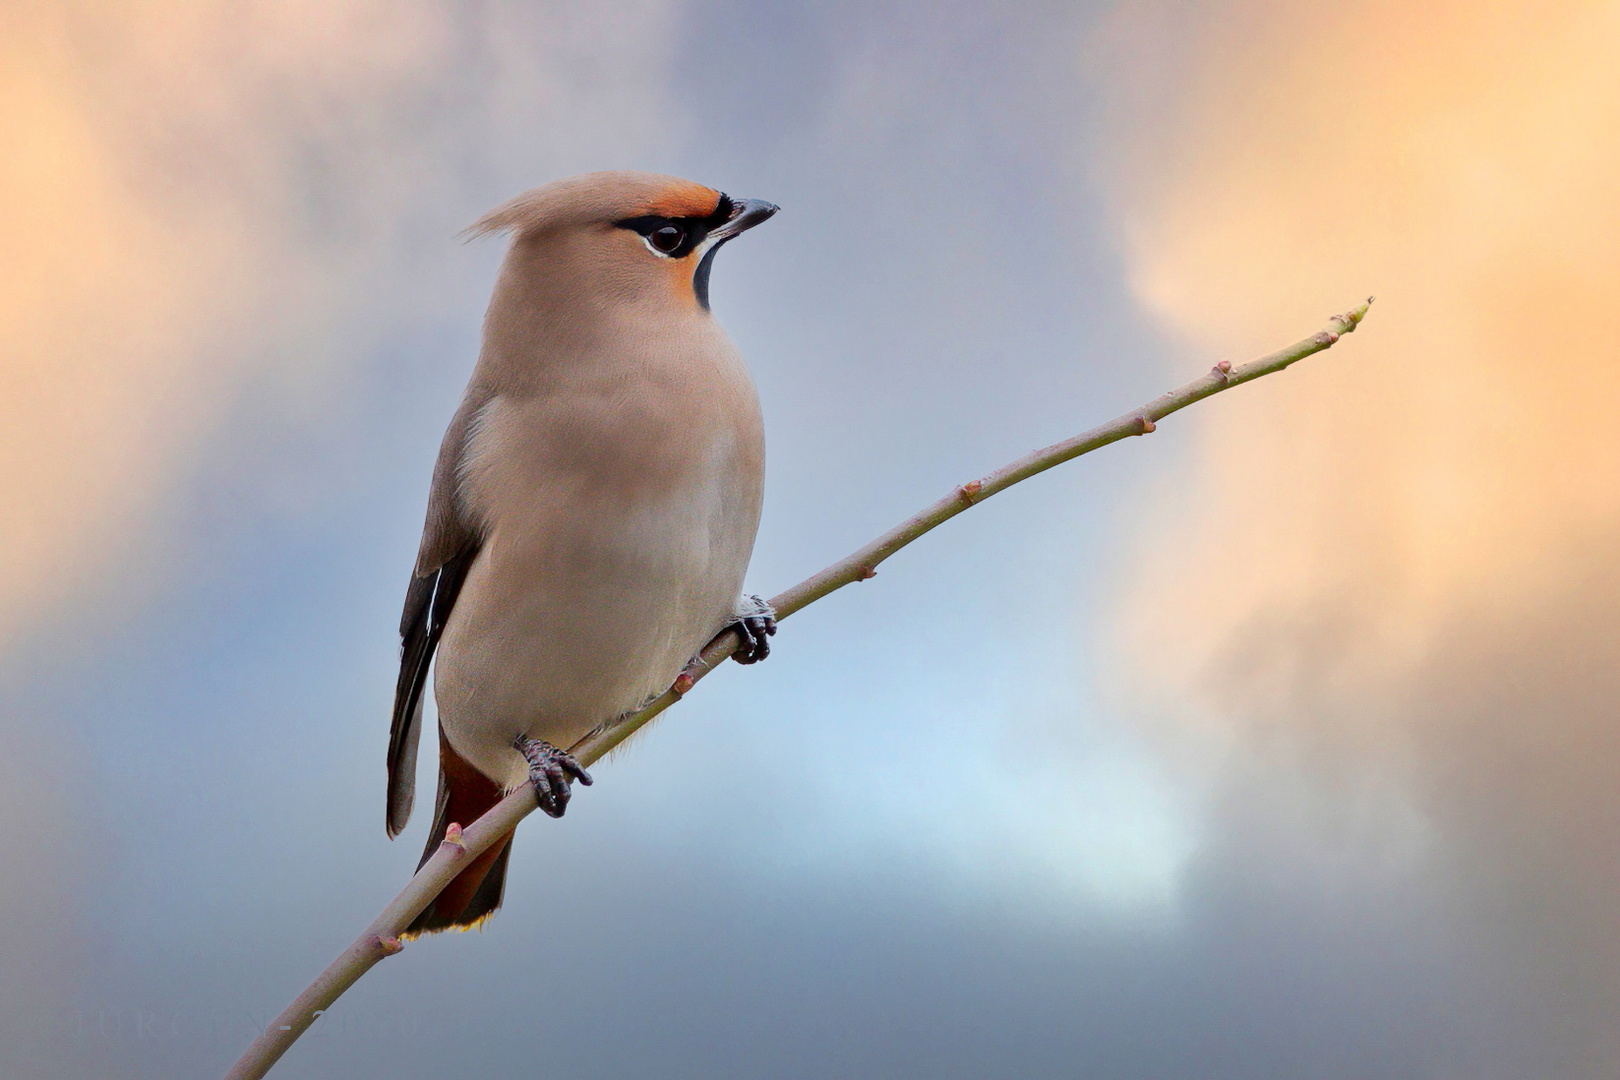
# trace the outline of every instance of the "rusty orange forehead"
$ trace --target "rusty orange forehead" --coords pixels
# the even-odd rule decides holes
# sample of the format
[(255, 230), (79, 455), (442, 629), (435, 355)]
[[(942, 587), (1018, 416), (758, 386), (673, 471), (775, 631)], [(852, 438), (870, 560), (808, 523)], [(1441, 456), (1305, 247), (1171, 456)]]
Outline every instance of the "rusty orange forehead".
[(656, 193), (648, 202), (645, 210), (647, 214), (670, 218), (693, 217), (706, 217), (716, 210), (720, 197), (720, 192), (694, 182), (682, 181), (671, 185)]

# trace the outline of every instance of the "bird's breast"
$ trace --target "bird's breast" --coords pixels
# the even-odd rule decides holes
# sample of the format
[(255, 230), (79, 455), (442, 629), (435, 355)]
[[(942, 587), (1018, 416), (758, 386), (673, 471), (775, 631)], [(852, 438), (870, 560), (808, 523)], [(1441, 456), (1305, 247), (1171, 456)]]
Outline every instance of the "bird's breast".
[(593, 531), (621, 531), (627, 526), (708, 522), (714, 515), (729, 516), (756, 501), (763, 470), (763, 446), (757, 400), (748, 374), (725, 341), (722, 348), (667, 350), (675, 355), (635, 354), (613, 360), (590, 358), (553, 366), (543, 385), (522, 393), (497, 394), (475, 418), (462, 465), (462, 495), (467, 509), (491, 532), (507, 532), (514, 541), (530, 525), (552, 530), (569, 525)]

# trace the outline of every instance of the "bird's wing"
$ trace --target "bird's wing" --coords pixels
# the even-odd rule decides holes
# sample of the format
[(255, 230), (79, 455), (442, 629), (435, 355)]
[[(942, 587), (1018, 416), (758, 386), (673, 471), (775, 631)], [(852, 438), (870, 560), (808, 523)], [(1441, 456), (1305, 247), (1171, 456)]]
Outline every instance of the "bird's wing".
[(481, 541), (476, 524), (469, 520), (458, 499), (459, 476), (463, 454), (478, 414), (494, 395), (471, 386), (445, 435), (434, 471), (423, 538), (405, 601), (400, 628), (402, 649), (388, 752), (387, 831), (391, 838), (404, 829), (412, 811), (424, 689), (432, 656)]

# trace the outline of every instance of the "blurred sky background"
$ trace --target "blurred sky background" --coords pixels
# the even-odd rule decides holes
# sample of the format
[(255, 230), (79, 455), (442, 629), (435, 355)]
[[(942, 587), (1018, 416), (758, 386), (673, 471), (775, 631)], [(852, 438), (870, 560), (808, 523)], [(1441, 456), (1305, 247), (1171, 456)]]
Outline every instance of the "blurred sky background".
[(996, 498), (785, 625), (768, 665), (723, 671), (598, 773), (562, 823), (531, 819), (517, 838), (505, 909), (483, 932), (423, 940), (372, 972), (279, 1066), (276, 1077), (723, 1077), (1590, 1078), (1620, 1073), (1620, 670), (1620, 433), (1611, 419), (1620, 259), (1620, 4), (1234, 0), (1018, 3), (190, 1), (12, 3), (0, 7), (0, 827), (0, 1075), (67, 1080), (212, 1077), (394, 895), (416, 864), (427, 813), (395, 844), (383, 838), (383, 763), (401, 603), (438, 441), (469, 371), (501, 244), (455, 239), (483, 211), (529, 186), (600, 167), (665, 170), (785, 209), (718, 259), (713, 304), (757, 373), (771, 446), (767, 508), (749, 584), (774, 594), (960, 483), (1198, 375), (1299, 339), (1370, 292), (1380, 297), (1364, 327), (1333, 350)]

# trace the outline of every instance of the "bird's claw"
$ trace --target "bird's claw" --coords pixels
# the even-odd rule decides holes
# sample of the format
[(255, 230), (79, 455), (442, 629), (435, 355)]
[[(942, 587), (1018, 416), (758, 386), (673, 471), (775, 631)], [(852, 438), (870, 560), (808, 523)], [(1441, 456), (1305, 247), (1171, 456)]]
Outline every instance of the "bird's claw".
[(770, 652), (769, 637), (777, 633), (777, 622), (774, 610), (767, 602), (757, 596), (747, 596), (748, 609), (738, 612), (738, 620), (729, 628), (736, 632), (741, 644), (732, 654), (732, 659), (742, 664), (752, 664), (766, 659)]
[(589, 774), (571, 754), (546, 742), (524, 736), (517, 739), (513, 746), (524, 756), (529, 766), (529, 779), (541, 810), (553, 818), (563, 817), (571, 795), (571, 780), (576, 779), (586, 786), (590, 786), (593, 782)]

